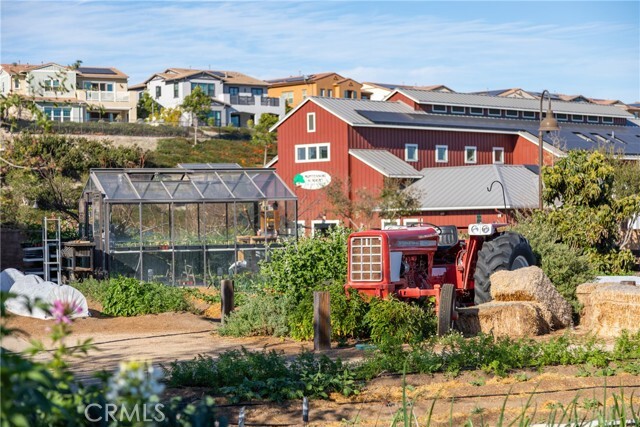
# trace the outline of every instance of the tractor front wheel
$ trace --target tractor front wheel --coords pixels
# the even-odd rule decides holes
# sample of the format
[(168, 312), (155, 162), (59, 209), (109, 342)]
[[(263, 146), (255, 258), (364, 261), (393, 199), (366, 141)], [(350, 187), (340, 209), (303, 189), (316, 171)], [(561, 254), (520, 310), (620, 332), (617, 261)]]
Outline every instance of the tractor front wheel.
[(444, 336), (450, 332), (454, 316), (455, 304), (455, 293), (454, 284), (447, 283), (442, 285), (440, 292), (438, 311), (437, 336)]
[(536, 260), (532, 250), (528, 242), (522, 235), (512, 232), (505, 232), (490, 240), (484, 242), (478, 254), (474, 276), (474, 288), (475, 292), (474, 301), (476, 305), (487, 302), (491, 300), (490, 287), (491, 287), (490, 276), (495, 272), (501, 270), (514, 270), (530, 266), (535, 265)]

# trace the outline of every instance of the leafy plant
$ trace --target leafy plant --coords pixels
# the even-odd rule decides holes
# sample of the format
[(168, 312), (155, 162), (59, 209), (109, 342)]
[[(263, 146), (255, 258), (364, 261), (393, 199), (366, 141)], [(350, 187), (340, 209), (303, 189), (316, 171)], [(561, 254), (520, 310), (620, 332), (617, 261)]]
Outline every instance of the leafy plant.
[(135, 278), (131, 278), (117, 277), (119, 278), (111, 279), (104, 296), (103, 302), (103, 310), (105, 314), (116, 316), (134, 316), (148, 314), (154, 314), (166, 312), (176, 312), (189, 310), (191, 306), (187, 300), (182, 289), (168, 286), (162, 284), (141, 282)]
[(244, 304), (232, 312), (218, 331), (221, 335), (238, 336), (270, 335), (277, 336), (286, 336), (289, 331), (287, 320), (287, 307), (286, 300), (276, 294), (267, 292), (249, 296)]
[(434, 331), (434, 316), (418, 305), (398, 300), (392, 297), (385, 299), (381, 299), (375, 298), (370, 301), (370, 306), (367, 313), (364, 317), (364, 321), (370, 329), (371, 340), (376, 343), (382, 342), (391, 336), (404, 342), (416, 342), (420, 341), (427, 336), (432, 335)]

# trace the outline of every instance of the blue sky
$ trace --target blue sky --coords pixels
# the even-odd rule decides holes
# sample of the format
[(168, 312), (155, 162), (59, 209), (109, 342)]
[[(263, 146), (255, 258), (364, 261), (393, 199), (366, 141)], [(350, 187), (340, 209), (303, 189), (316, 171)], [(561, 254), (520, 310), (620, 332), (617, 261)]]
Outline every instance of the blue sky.
[(444, 84), (459, 92), (518, 87), (534, 91), (541, 90), (634, 102), (640, 101), (640, 1), (494, 2), (479, 1), (347, 2), (316, 2), (118, 1), (29, 1), (1, 0), (1, 61), (29, 63), (54, 62), (67, 65), (79, 59), (86, 65), (117, 67), (130, 76), (130, 84), (139, 83), (154, 73), (170, 67), (185, 67), (239, 71), (263, 79), (331, 71), (362, 81), (423, 85)]

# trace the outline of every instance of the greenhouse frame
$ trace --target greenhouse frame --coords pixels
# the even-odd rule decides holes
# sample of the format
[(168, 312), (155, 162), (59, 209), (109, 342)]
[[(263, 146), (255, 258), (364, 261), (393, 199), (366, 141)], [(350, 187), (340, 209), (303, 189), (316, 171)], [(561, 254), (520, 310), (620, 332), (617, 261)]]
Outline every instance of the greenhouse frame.
[(224, 277), (246, 271), (256, 271), (261, 260), (267, 259), (270, 250), (282, 245), (286, 240), (297, 238), (297, 198), (272, 168), (243, 168), (234, 164), (183, 164), (171, 169), (92, 169), (79, 205), (81, 235), (95, 244), (96, 266), (113, 277), (119, 275), (174, 285), (211, 285)]

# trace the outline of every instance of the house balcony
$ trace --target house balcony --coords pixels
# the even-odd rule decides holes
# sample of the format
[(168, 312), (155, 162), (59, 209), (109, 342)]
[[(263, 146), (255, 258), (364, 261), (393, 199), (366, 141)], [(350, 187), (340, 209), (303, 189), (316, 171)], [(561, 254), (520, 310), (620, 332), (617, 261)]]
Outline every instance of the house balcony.
[(265, 96), (243, 95), (235, 95), (223, 94), (224, 101), (232, 105), (245, 106), (268, 107), (280, 107), (280, 98), (272, 98)]
[(129, 94), (127, 93), (114, 92), (92, 91), (83, 91), (86, 95), (86, 101), (105, 102), (129, 102)]

